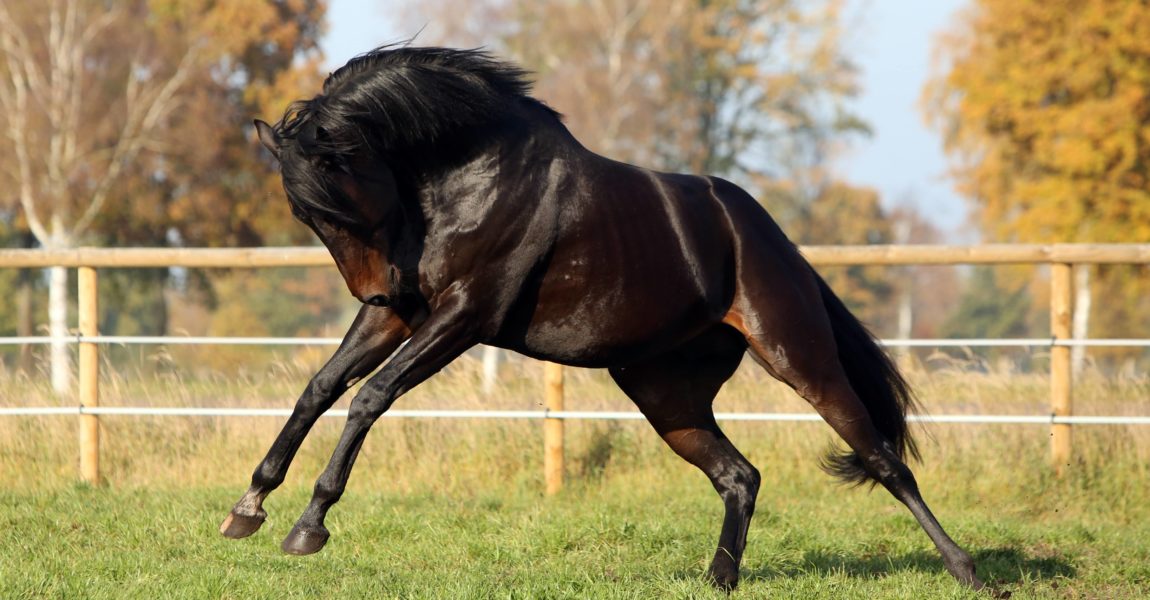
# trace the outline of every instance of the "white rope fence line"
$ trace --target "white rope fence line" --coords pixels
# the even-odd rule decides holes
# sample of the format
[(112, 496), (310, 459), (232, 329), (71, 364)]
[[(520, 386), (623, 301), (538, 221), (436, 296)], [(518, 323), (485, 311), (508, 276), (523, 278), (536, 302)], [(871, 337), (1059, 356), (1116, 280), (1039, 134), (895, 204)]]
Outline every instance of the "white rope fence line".
[[(206, 345), (329, 346), (341, 344), (342, 338), (322, 337), (149, 336), (84, 335), (73, 334), (62, 338), (50, 336), (22, 336), (0, 337), (0, 345), (49, 344), (59, 340), (69, 344), (92, 343), (111, 345)], [(66, 406), (62, 407), (0, 407), (0, 416), (87, 415), (134, 416), (273, 417), (288, 417), (292, 409), (280, 408), (119, 407), (96, 407)], [(393, 418), (622, 420), (643, 420), (643, 414), (631, 411), (548, 411), (478, 410), (392, 410), (383, 416)], [(1004, 339), (965, 338), (961, 339), (887, 339), (878, 341), (887, 347), (1044, 347), (1067, 346), (1110, 347), (1150, 347), (1150, 339), (1076, 339), (1030, 338)], [(908, 421), (927, 423), (1071, 425), (1150, 425), (1150, 417), (1136, 416), (980, 415), (908, 415)], [(790, 422), (821, 422), (819, 415), (796, 413), (715, 413), (716, 420), (727, 421)], [(347, 409), (337, 409), (323, 413), (323, 417), (347, 417)]]
[[(209, 408), (187, 407), (98, 407), (62, 406), (58, 407), (0, 407), (0, 416), (90, 415), (129, 416), (262, 417), (286, 417), (292, 415), (292, 408)], [(383, 414), (384, 418), (479, 419), (536, 419), (587, 420), (643, 420), (645, 416), (635, 411), (558, 411), (536, 410), (392, 410)], [(907, 421), (925, 423), (989, 424), (1150, 425), (1150, 416), (1066, 416), (1044, 415), (908, 415)], [(723, 421), (794, 422), (817, 422), (823, 420), (818, 415), (801, 413), (721, 413), (715, 413), (715, 419)], [(348, 409), (335, 409), (324, 412), (323, 417), (347, 417)]]
[(50, 344), (58, 340), (68, 344), (91, 343), (114, 345), (290, 345), (307, 345), (312, 346), (339, 345), (343, 338), (325, 337), (250, 337), (196, 336), (121, 336), (113, 335), (85, 336), (81, 334), (72, 334), (64, 337), (42, 336), (22, 336), (0, 337), (0, 345)]
[[(243, 337), (221, 336), (128, 336), (112, 335), (86, 336), (79, 333), (61, 337), (45, 336), (20, 336), (0, 337), (0, 345), (50, 344), (57, 340), (68, 344), (89, 343), (116, 345), (291, 345), (322, 346), (339, 345), (343, 338), (329, 337)], [(890, 347), (1072, 347), (1076, 346), (1093, 347), (1150, 347), (1150, 339), (1124, 338), (1089, 339), (1025, 338), (1004, 339), (973, 338), (942, 339), (880, 339), (879, 344)]]

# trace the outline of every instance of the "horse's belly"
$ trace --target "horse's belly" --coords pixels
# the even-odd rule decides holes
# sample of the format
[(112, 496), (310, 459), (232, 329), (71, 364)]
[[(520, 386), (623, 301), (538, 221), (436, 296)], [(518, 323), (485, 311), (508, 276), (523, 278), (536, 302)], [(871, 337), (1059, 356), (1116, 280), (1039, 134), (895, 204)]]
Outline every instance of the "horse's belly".
[(597, 290), (593, 293), (553, 290), (561, 293), (541, 293), (533, 308), (528, 326), (512, 339), (503, 340), (509, 347), (527, 355), (580, 366), (601, 367), (624, 364), (662, 353), (693, 337), (722, 318), (721, 309), (711, 306), (705, 298), (682, 293), (681, 286), (677, 293), (665, 288), (658, 293)]

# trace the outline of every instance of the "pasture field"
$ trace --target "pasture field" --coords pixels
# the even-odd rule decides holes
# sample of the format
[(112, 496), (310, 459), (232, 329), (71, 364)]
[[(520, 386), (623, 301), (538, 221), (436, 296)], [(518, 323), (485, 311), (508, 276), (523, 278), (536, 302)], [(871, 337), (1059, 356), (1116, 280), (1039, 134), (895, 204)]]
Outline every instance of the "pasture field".
[[(368, 438), (346, 494), (327, 519), (333, 538), (321, 553), (308, 557), (283, 556), (277, 546), (301, 511), (338, 435), (341, 419), (322, 419), (301, 450), (287, 481), (267, 502), (268, 524), (250, 539), (227, 541), (216, 530), (283, 420), (274, 418), (103, 417), (103, 486), (76, 485), (75, 417), (6, 417), (0, 420), (0, 598), (723, 598), (701, 579), (718, 535), (722, 506), (704, 476), (671, 454), (643, 422), (568, 422), (568, 484), (556, 498), (542, 496), (542, 425), (535, 421), (381, 420)], [(1019, 598), (1150, 598), (1150, 428), (1078, 426), (1074, 429), (1075, 458), (1067, 478), (1054, 478), (1049, 467), (1046, 426), (916, 425), (924, 460), (912, 464), (928, 502), (955, 539), (975, 556), (982, 577)], [(883, 490), (843, 487), (818, 470), (818, 459), (833, 439), (822, 423), (728, 423), (724, 429), (764, 475), (736, 598), (981, 598), (955, 584), (909, 513)], [(105, 405), (289, 406), (315, 365), (282, 363), (265, 372), (226, 376), (107, 376), (101, 394)], [(981, 374), (942, 370), (910, 374), (927, 413), (1046, 413), (1047, 382), (1043, 376)], [(479, 393), (477, 365), (463, 360), (400, 401), (400, 408), (536, 408), (542, 400), (538, 364), (511, 363), (500, 390), (489, 399)], [(1075, 385), (1078, 414), (1150, 414), (1150, 381), (1092, 376)], [(753, 369), (743, 368), (716, 402), (720, 411), (810, 411), (800, 400)], [(630, 408), (602, 372), (575, 371), (568, 375), (568, 408), (582, 410)], [(54, 404), (42, 382), (2, 375), (5, 405)]]

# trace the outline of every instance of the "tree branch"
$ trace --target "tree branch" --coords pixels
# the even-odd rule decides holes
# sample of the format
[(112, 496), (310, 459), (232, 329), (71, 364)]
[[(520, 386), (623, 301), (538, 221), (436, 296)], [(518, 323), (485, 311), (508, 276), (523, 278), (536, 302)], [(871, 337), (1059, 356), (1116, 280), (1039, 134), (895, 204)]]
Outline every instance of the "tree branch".
[(22, 33), (4, 5), (0, 4), (0, 48), (4, 50), (9, 78), (5, 85), (0, 87), (0, 100), (4, 105), (8, 136), (11, 141), (16, 160), (18, 197), (30, 231), (43, 243), (49, 238), (49, 233), (36, 212), (32, 169), (26, 130), (30, 125), (28, 101), (31, 73), (35, 72), (35, 66), (30, 53), (26, 52), (26, 42), (22, 45)]
[[(97, 185), (84, 212), (74, 225), (72, 235), (77, 238), (84, 233), (98, 215), (106, 201), (112, 187), (121, 174), (125, 165), (134, 160), (147, 143), (147, 139), (163, 119), (167, 117), (178, 103), (177, 93), (191, 75), (200, 50), (198, 46), (193, 44), (184, 55), (170, 77), (152, 95), (142, 91), (139, 105), (134, 101), (129, 103), (129, 115), (114, 150), (107, 169)], [(128, 88), (129, 96), (134, 96), (133, 90), (139, 90), (136, 73), (134, 69), (129, 76)]]

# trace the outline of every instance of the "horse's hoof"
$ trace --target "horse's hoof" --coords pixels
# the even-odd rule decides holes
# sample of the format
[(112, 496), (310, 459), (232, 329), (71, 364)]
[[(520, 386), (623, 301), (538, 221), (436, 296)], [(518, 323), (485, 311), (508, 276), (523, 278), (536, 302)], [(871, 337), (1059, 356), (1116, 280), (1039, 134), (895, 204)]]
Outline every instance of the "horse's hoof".
[(1012, 597), (1012, 591), (997, 589), (996, 587), (986, 584), (975, 575), (973, 566), (968, 566), (962, 570), (954, 569), (952, 573), (960, 583), (964, 584), (979, 592), (987, 594), (992, 598), (1000, 600), (1006, 600)]
[(322, 527), (315, 530), (305, 530), (296, 525), (284, 540), (281, 546), (282, 550), (286, 553), (294, 555), (308, 555), (317, 552), (324, 547), (330, 535), (328, 531)]
[(220, 532), (226, 537), (232, 539), (239, 539), (247, 537), (253, 534), (262, 526), (266, 518), (266, 512), (259, 510), (255, 515), (247, 515), (237, 514), (233, 509), (225, 519), (220, 526)]
[(739, 580), (738, 572), (724, 572), (720, 569), (716, 569), (712, 567), (707, 572), (707, 578), (715, 589), (729, 594), (737, 588)]

